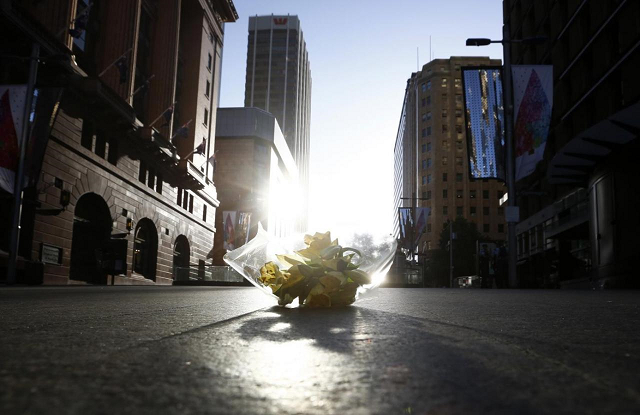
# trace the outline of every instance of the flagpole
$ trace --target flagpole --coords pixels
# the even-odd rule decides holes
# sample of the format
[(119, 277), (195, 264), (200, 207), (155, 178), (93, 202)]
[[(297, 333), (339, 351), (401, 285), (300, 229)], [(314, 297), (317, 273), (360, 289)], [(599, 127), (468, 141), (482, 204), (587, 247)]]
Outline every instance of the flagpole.
[(143, 85), (142, 85), (135, 90), (131, 95), (130, 98), (134, 97), (141, 89), (145, 87), (145, 86), (149, 81), (155, 77), (155, 74), (152, 74), (148, 79), (144, 81)]
[(171, 108), (177, 104), (177, 101), (167, 108), (155, 119), (149, 125), (149, 127), (153, 127), (154, 124), (163, 117), (166, 112), (167, 111)]
[(20, 225), (22, 202), (22, 190), (24, 177), (24, 162), (30, 128), (30, 117), (33, 95), (37, 74), (40, 45), (34, 42), (32, 48), (28, 83), (26, 93), (25, 106), (23, 114), (23, 125), (20, 140), (20, 155), (15, 178), (14, 195), (14, 205), (12, 215), (9, 257), (7, 272), (7, 280), (8, 284), (14, 284), (16, 280), (17, 262), (19, 241)]
[(101, 77), (111, 68), (133, 49), (133, 47), (131, 47), (121, 55), (114, 61), (103, 70), (98, 76), (99, 79)]

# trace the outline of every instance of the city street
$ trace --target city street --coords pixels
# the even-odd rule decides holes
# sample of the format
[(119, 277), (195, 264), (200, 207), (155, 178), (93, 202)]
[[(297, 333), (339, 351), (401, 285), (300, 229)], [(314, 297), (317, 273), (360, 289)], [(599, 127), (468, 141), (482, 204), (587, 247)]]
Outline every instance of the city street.
[(275, 301), (253, 288), (191, 287), (39, 287), (0, 289), (0, 409), (3, 414), (171, 413), (306, 414), (461, 414), (477, 413), (532, 414), (544, 413), (619, 414), (640, 412), (640, 293), (631, 291), (535, 291), (460, 289), (380, 289), (350, 307), (338, 309), (284, 309), (274, 306)]

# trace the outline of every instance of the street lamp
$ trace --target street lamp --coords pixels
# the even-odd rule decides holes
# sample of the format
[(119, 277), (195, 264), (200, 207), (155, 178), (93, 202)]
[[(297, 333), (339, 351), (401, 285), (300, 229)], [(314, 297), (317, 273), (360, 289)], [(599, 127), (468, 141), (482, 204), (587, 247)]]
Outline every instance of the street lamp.
[(510, 30), (509, 23), (505, 22), (503, 26), (503, 40), (493, 40), (486, 38), (470, 38), (466, 40), (466, 46), (484, 46), (494, 43), (502, 43), (503, 49), (504, 84), (503, 85), (505, 108), (505, 137), (507, 145), (506, 158), (506, 179), (508, 195), (506, 214), (508, 229), (509, 265), (509, 286), (513, 288), (517, 287), (516, 268), (516, 252), (517, 248), (515, 226), (519, 219), (519, 213), (516, 204), (514, 156), (514, 146), (512, 134), (513, 130), (513, 105), (511, 72), (510, 51), (509, 45), (513, 43), (536, 44), (544, 43), (548, 38), (540, 36), (518, 39), (510, 39)]

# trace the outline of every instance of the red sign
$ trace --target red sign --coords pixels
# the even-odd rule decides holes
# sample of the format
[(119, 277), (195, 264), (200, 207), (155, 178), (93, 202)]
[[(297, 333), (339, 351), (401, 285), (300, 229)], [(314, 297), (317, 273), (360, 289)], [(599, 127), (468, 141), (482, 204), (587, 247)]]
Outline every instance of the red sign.
[(285, 25), (287, 23), (288, 19), (286, 18), (274, 18), (274, 23), (277, 25)]

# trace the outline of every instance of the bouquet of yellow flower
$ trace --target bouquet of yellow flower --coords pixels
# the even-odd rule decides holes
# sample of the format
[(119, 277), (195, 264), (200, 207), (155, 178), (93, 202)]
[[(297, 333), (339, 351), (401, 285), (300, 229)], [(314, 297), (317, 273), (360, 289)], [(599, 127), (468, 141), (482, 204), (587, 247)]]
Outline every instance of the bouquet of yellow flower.
[(356, 301), (358, 295), (377, 286), (390, 266), (395, 252), (395, 242), (385, 245), (385, 249), (375, 251), (369, 256), (363, 255), (360, 249), (341, 246), (337, 239), (332, 240), (330, 232), (305, 235), (303, 239), (304, 245), (302, 249), (286, 248), (283, 240), (272, 237), (260, 228), (256, 237), (247, 244), (225, 255), (224, 260), (254, 285), (277, 297), (279, 305), (284, 306), (297, 302), (298, 306), (313, 307), (332, 307), (349, 305)]

